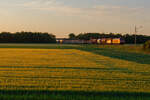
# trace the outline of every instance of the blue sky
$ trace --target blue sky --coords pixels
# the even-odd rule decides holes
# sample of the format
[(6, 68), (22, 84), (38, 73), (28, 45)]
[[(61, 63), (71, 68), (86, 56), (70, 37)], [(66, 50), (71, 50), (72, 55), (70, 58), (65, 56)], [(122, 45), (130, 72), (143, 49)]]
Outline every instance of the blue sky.
[(21, 31), (37, 31), (53, 33), (59, 37), (65, 37), (68, 33), (93, 32), (116, 32), (129, 33), (133, 34), (135, 24), (138, 26), (143, 26), (143, 28), (139, 30), (139, 34), (145, 34), (150, 35), (150, 16), (149, 9), (150, 11), (149, 3), (150, 5), (150, 0), (1, 0), (0, 3), (0, 31), (8, 31), (12, 32)]

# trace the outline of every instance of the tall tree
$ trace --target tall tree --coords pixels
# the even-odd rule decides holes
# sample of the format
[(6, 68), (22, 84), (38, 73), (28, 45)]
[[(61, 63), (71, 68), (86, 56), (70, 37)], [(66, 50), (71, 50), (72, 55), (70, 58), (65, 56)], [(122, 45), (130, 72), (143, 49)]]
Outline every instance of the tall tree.
[(69, 35), (69, 39), (76, 39), (76, 35), (74, 33), (70, 33)]

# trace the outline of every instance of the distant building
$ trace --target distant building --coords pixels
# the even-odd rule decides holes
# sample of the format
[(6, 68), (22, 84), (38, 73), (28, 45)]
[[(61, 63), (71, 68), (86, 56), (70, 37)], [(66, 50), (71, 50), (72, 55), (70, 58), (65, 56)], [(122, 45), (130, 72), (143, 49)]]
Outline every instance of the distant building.
[(59, 43), (63, 43), (64, 40), (67, 40), (67, 38), (56, 38), (56, 42)]

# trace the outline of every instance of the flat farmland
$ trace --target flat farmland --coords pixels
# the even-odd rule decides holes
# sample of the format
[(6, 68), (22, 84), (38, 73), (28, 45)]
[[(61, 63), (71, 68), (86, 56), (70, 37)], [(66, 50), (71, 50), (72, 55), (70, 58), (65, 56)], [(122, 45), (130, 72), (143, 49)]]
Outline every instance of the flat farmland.
[[(3, 91), (15, 91), (19, 90), (26, 91), (75, 91), (82, 92), (80, 91), (89, 92), (96, 92), (105, 93), (109, 92), (108, 95), (112, 92), (125, 93), (123, 92), (130, 93), (150, 93), (150, 65), (148, 60), (150, 59), (149, 54), (141, 53), (135, 53), (131, 50), (132, 51), (121, 51), (119, 45), (119, 49), (107, 46), (102, 46), (84, 45), (86, 46), (80, 45), (60, 45), (54, 44), (50, 45), (24, 44), (26, 45), (20, 44), (1, 44), (0, 47), (0, 89)], [(84, 98), (76, 100), (87, 100), (85, 96)], [(96, 99), (88, 99), (91, 100), (100, 100), (95, 98)], [(140, 100), (150, 100), (148, 99), (143, 99), (139, 99)], [(123, 98), (118, 100), (125, 100), (123, 96)], [(136, 59), (130, 59), (134, 57)], [(138, 99), (130, 99), (132, 100), (136, 100)], [(59, 98), (55, 100), (60, 100)], [(67, 100), (72, 100), (71, 98)]]
[(140, 92), (145, 91), (150, 92), (150, 66), (146, 64), (140, 64), (123, 60), (116, 59), (112, 59), (112, 58), (94, 54), (89, 52), (72, 49), (0, 49), (0, 71), (1, 89), (40, 89), (44, 90), (46, 89), (53, 90), (57, 89), (58, 90), (68, 90), (103, 91), (134, 91), (134, 92), (138, 91)]

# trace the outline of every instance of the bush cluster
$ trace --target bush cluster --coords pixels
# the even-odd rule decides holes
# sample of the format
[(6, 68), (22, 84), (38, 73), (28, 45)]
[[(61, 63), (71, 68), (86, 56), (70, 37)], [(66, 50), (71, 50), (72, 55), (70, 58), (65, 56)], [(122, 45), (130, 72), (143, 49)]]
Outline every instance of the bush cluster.
[(145, 50), (150, 50), (150, 40), (146, 42), (145, 43), (143, 47)]

